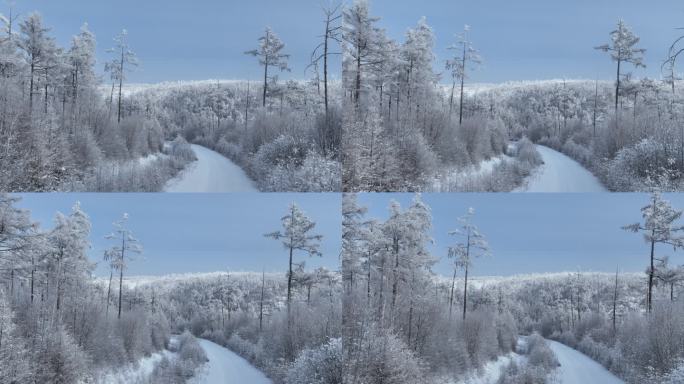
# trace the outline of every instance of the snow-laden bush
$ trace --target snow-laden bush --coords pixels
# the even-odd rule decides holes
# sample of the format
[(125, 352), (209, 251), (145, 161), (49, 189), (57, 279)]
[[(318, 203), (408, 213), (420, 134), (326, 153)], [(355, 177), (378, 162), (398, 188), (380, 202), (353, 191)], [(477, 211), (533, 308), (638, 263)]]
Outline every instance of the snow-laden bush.
[(312, 148), (308, 148), (304, 142), (300, 142), (289, 136), (281, 136), (274, 141), (261, 147), (252, 159), (249, 168), (261, 191), (309, 191), (313, 192), (336, 191), (341, 190), (341, 165), (338, 161), (322, 156)]
[(207, 355), (193, 335), (186, 331), (178, 337), (178, 343), (177, 358), (172, 358), (164, 357), (155, 367), (152, 373), (145, 383), (150, 384), (183, 384), (188, 382), (188, 380), (197, 374), (199, 368), (208, 361)]
[(545, 339), (538, 334), (533, 334), (527, 338), (528, 363), (534, 366), (538, 366), (550, 371), (559, 366), (559, 363), (555, 355), (548, 345)]
[(301, 383), (314, 384), (341, 384), (343, 375), (342, 343), (340, 338), (331, 339), (331, 341), (316, 348), (303, 350), (288, 369), (285, 384), (297, 384)]
[(173, 157), (183, 161), (191, 162), (197, 160), (197, 157), (189, 143), (181, 136), (177, 136), (169, 145), (168, 154)]
[(358, 351), (354, 351), (346, 361), (347, 367), (344, 371), (344, 383), (376, 383), (381, 382), (397, 384), (421, 384), (426, 383), (427, 379), (423, 362), (403, 341), (388, 329), (372, 327), (364, 330), (363, 345)]
[(585, 166), (589, 167), (593, 165), (594, 161), (594, 155), (589, 147), (585, 145), (581, 145), (575, 142), (573, 138), (570, 138), (563, 146), (560, 151), (562, 152)]
[(614, 158), (607, 163), (602, 170), (604, 178), (609, 188), (616, 191), (623, 191), (646, 190), (650, 185), (658, 185), (661, 190), (669, 190), (676, 189), (678, 184), (674, 178), (680, 178), (679, 173), (676, 169), (676, 149), (672, 148), (667, 144), (650, 139), (643, 139), (634, 145), (620, 149)]
[(545, 384), (549, 383), (548, 377), (549, 373), (542, 367), (524, 364), (521, 366), (513, 361), (501, 369), (497, 384)]
[(555, 355), (544, 338), (536, 333), (526, 338), (526, 348), (524, 352), (528, 357), (525, 363), (517, 364), (514, 360), (506, 366), (502, 368), (497, 384), (545, 384), (550, 382), (550, 377), (559, 365), (558, 361)]
[(200, 345), (196, 338), (187, 331), (178, 337), (179, 346), (178, 355), (183, 360), (190, 361), (198, 365), (202, 364), (208, 360), (208, 359), (204, 350)]
[(535, 145), (527, 138), (522, 138), (517, 144), (517, 156), (516, 156), (518, 160), (527, 164), (531, 167), (537, 166), (543, 162), (541, 156), (537, 150)]

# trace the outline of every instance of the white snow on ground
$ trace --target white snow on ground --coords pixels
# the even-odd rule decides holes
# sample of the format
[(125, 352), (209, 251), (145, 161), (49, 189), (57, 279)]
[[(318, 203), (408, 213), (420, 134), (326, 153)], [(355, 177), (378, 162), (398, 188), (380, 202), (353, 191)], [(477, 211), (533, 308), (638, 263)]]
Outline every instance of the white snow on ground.
[(557, 374), (559, 384), (585, 384), (589, 383), (612, 384), (625, 384), (623, 381), (611, 373), (598, 363), (587, 356), (574, 349), (555, 341), (547, 340), (549, 346), (556, 356), (560, 364)]
[(253, 183), (241, 168), (227, 158), (216, 152), (199, 145), (191, 144), (192, 148), (196, 155), (198, 160), (192, 163), (175, 178), (169, 181), (164, 189), (167, 192), (258, 192)]
[(574, 160), (559, 152), (544, 146), (537, 145), (537, 149), (541, 155), (544, 162), (528, 179), (526, 185), (522, 187), (519, 191), (528, 192), (606, 192), (605, 188), (596, 177)]
[(163, 357), (172, 358), (175, 353), (165, 350), (164, 351), (155, 353), (147, 357), (142, 358), (136, 364), (130, 364), (126, 367), (122, 369), (117, 369), (114, 371), (106, 371), (100, 372), (95, 375), (94, 382), (98, 384), (122, 384), (143, 382), (149, 378), (155, 367), (163, 358)]
[(193, 384), (272, 384), (271, 380), (267, 378), (264, 374), (252, 366), (244, 359), (226, 348), (207, 340), (198, 338), (199, 343), (205, 351), (209, 360), (201, 369), (195, 377), (189, 381)]

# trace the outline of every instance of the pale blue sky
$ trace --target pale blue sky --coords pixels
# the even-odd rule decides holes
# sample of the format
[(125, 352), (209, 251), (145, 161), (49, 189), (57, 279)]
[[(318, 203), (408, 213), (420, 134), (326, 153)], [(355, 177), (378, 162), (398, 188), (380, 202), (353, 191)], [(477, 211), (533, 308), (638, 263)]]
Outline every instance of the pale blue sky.
[[(90, 216), (93, 228), (91, 236), (92, 248), (90, 254), (92, 261), (100, 261), (104, 250), (113, 244), (104, 237), (112, 231), (112, 223), (120, 218), (124, 212), (129, 214), (129, 226), (144, 247), (143, 255), (131, 263), (127, 273), (133, 275), (157, 275), (188, 272), (207, 272), (223, 270), (242, 271), (265, 271), (278, 272), (287, 270), (288, 255), (279, 242), (262, 235), (281, 228), (280, 219), (287, 211), (288, 205), (294, 201), (317, 223), (315, 232), (324, 236), (321, 249), (324, 257), (316, 258), (300, 255), (296, 257), (296, 261), (307, 260), (307, 266), (324, 266), (337, 271), (339, 263), (341, 219), (339, 194), (236, 193), (226, 194), (202, 194), (72, 193), (66, 194), (47, 193), (43, 194), (19, 194), (22, 198), (19, 207), (31, 210), (33, 220), (39, 222), (42, 228), (51, 228), (55, 212), (69, 213), (75, 202), (79, 201), (83, 210)], [(108, 274), (107, 268), (99, 267), (96, 271), (97, 276)]]
[[(422, 194), (423, 200), (431, 207), (434, 220), (432, 234), (434, 241), (431, 250), (434, 256), (442, 258), (433, 270), (441, 274), (449, 274), (453, 269), (446, 257), (448, 246), (455, 244), (456, 239), (447, 233), (457, 228), (457, 218), (463, 215), (469, 206), (475, 209), (475, 223), (488, 239), (492, 250), (492, 256), (475, 261), (474, 274), (479, 276), (508, 275), (531, 273), (577, 271), (575, 270), (614, 272), (618, 265), (623, 272), (643, 272), (648, 264), (649, 249), (642, 236), (624, 231), (621, 227), (641, 220), (640, 208), (648, 203), (648, 195), (611, 193), (595, 194), (564, 194), (560, 193), (540, 194), (525, 194), (467, 193), (463, 194)], [(399, 201), (403, 207), (409, 207), (414, 194), (359, 194), (359, 202), (369, 206), (369, 216), (386, 219), (390, 198)], [(684, 251), (672, 252), (672, 248), (662, 247), (657, 250), (659, 255), (669, 255), (675, 264), (684, 264)], [(684, 194), (665, 194), (666, 198), (678, 209), (684, 209)]]
[[(425, 16), (437, 35), (436, 68), (441, 71), (454, 35), (462, 30), (464, 23), (472, 27), (471, 38), (485, 60), (483, 67), (471, 76), (474, 82), (492, 82), (562, 78), (613, 79), (615, 69), (606, 54), (593, 50), (595, 46), (605, 43), (618, 18), (622, 17), (642, 39), (642, 47), (647, 49), (646, 58), (647, 69), (636, 70), (635, 75), (658, 77), (660, 65), (670, 44), (679, 33), (674, 28), (684, 26), (684, 3), (674, 0), (651, 2), (636, 0), (493, 0), (471, 1), (436, 0), (421, 1), (401, 0), (370, 0), (373, 14), (382, 18), (378, 25), (387, 29), (390, 36), (402, 40), (407, 29), (415, 25), (421, 16)], [(135, 82), (148, 82), (218, 78), (259, 79), (261, 73), (254, 58), (243, 55), (244, 51), (254, 48), (264, 26), (269, 25), (280, 35), (286, 45), (285, 51), (291, 54), (292, 73), (283, 76), (302, 78), (312, 49), (317, 43), (322, 27), (319, 3), (329, 0), (202, 0), (193, 2), (173, 0), (114, 1), (72, 0), (16, 0), (18, 10), (23, 14), (36, 10), (40, 11), (60, 42), (64, 45), (86, 20), (98, 38), (99, 67), (101, 69), (114, 35), (124, 28), (129, 29), (131, 46), (138, 54), (142, 63), (141, 68), (129, 77)], [(0, 12), (6, 13), (7, 6), (0, 1)], [(332, 71), (339, 79), (339, 65)]]
[[(132, 82), (152, 82), (182, 80), (223, 79), (261, 79), (262, 73), (255, 58), (243, 53), (257, 47), (257, 40), (268, 24), (286, 45), (283, 52), (292, 55), (290, 61), (291, 73), (282, 73), (281, 78), (303, 78), (313, 48), (318, 44), (324, 28), (320, 4), (329, 0), (251, 0), (247, 1), (219, 0), (182, 1), (176, 0), (128, 0), (106, 1), (82, 0), (14, 0), (18, 11), (25, 15), (37, 10), (62, 45), (66, 45), (84, 22), (88, 22), (98, 41), (98, 71), (102, 70), (104, 61), (110, 57), (106, 50), (113, 45), (112, 38), (124, 28), (128, 29), (131, 48), (137, 53), (141, 63), (140, 68), (128, 76)], [(331, 58), (331, 76), (339, 78), (339, 59)], [(8, 14), (7, 0), (0, 0), (0, 13)]]
[(646, 59), (647, 69), (635, 70), (635, 75), (659, 77), (661, 64), (671, 43), (683, 31), (676, 31), (675, 27), (684, 27), (684, 2), (668, 0), (653, 2), (639, 0), (503, 0), (461, 1), (446, 0), (422, 1), (370, 0), (373, 14), (382, 17), (380, 24), (394, 38), (402, 40), (407, 29), (416, 25), (421, 16), (425, 16), (429, 25), (433, 27), (437, 39), (436, 52), (438, 69), (443, 70), (445, 60), (450, 53), (446, 48), (455, 41), (454, 35), (461, 32), (465, 23), (471, 26), (470, 38), (485, 60), (480, 70), (471, 74), (472, 82), (500, 82), (510, 80), (533, 80), (557, 78), (614, 79), (615, 68), (606, 54), (592, 49), (609, 41), (609, 32), (613, 30), (618, 18), (623, 18), (641, 38), (643, 48), (647, 48)]

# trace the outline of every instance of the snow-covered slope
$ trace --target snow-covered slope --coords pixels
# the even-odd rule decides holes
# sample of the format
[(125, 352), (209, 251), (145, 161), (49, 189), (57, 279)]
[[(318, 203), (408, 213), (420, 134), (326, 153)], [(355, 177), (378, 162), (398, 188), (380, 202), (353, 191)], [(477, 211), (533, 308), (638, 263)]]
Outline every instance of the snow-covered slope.
[(557, 375), (559, 384), (585, 384), (589, 383), (612, 384), (624, 384), (624, 382), (611, 373), (598, 363), (581, 353), (556, 341), (547, 340), (549, 346), (556, 356), (560, 364)]
[(272, 384), (271, 380), (267, 378), (264, 374), (252, 366), (244, 359), (226, 348), (205, 339), (198, 339), (201, 346), (205, 351), (209, 360), (196, 377), (190, 380), (190, 384), (241, 384), (245, 383), (254, 384)]
[(164, 189), (167, 192), (257, 192), (252, 180), (250, 180), (242, 169), (227, 158), (216, 152), (199, 145), (192, 144), (192, 148), (198, 159), (181, 172), (179, 176), (169, 181)]
[(544, 162), (534, 174), (528, 179), (527, 184), (521, 189), (526, 192), (606, 192), (605, 188), (596, 177), (574, 160), (559, 152), (544, 146), (537, 145), (537, 149), (541, 155)]

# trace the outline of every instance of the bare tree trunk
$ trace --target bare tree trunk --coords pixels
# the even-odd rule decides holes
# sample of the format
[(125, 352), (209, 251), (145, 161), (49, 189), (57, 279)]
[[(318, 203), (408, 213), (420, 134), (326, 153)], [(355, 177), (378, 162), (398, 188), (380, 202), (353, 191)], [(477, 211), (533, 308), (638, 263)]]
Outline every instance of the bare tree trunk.
[(616, 267), (615, 283), (614, 287), (613, 304), (613, 313), (612, 320), (613, 332), (615, 335), (616, 331), (616, 312), (617, 306), (618, 286), (618, 270)]
[(449, 304), (449, 319), (451, 319), (452, 313), (453, 300), (454, 296), (455, 282), (457, 271), (456, 267), (455, 269), (454, 267), (454, 272), (452, 280), (452, 283), (450, 291)]
[(265, 62), (266, 61), (264, 65), (264, 81), (262, 99), (262, 106), (265, 107), (266, 105), (267, 89), (268, 83), (267, 85), (268, 79), (268, 63), (266, 58)]
[(245, 114), (244, 123), (245, 131), (247, 130), (248, 118), (248, 114), (250, 99), (250, 83), (251, 82), (247, 81), (247, 90), (245, 108)]
[(123, 273), (125, 258), (125, 234), (122, 235), (121, 259), (121, 263), (119, 267), (120, 273), (119, 291), (118, 304), (118, 319), (122, 318), (121, 317), (122, 303), (122, 287)]
[[(651, 240), (650, 261), (650, 265), (648, 281), (648, 287), (647, 308), (649, 314), (652, 309), (652, 291), (654, 276), (654, 254), (655, 242)], [(653, 229), (652, 236), (655, 235), (654, 231)]]
[(122, 47), (121, 53), (121, 57), (119, 79), (118, 102), (118, 113), (117, 122), (119, 123), (121, 122), (122, 108), (122, 91), (124, 72), (124, 48)]
[(460, 104), (459, 121), (459, 125), (463, 124), (462, 123), (463, 111), (463, 103), (464, 87), (464, 83), (466, 67), (466, 43), (464, 40), (463, 45), (463, 53), (462, 68), (463, 72), (461, 73), (460, 96)]
[(264, 293), (265, 273), (264, 269), (263, 271), (262, 269), (262, 277), (261, 292), (260, 296), (259, 313), (259, 332), (261, 333), (262, 329), (263, 319), (263, 313)]
[(592, 120), (593, 130), (593, 136), (595, 140), (596, 138), (596, 126), (597, 112), (598, 92), (598, 79), (596, 79), (595, 84), (595, 95), (594, 99), (593, 116)]
[(467, 294), (468, 274), (468, 266), (466, 263), (465, 270), (464, 286), (463, 305), (463, 319), (465, 322), (466, 317), (467, 305)]
[(113, 268), (110, 267), (110, 275), (107, 293), (106, 306), (106, 313), (108, 316), (108, 312), (110, 305), (111, 290), (111, 286), (113, 275)]

